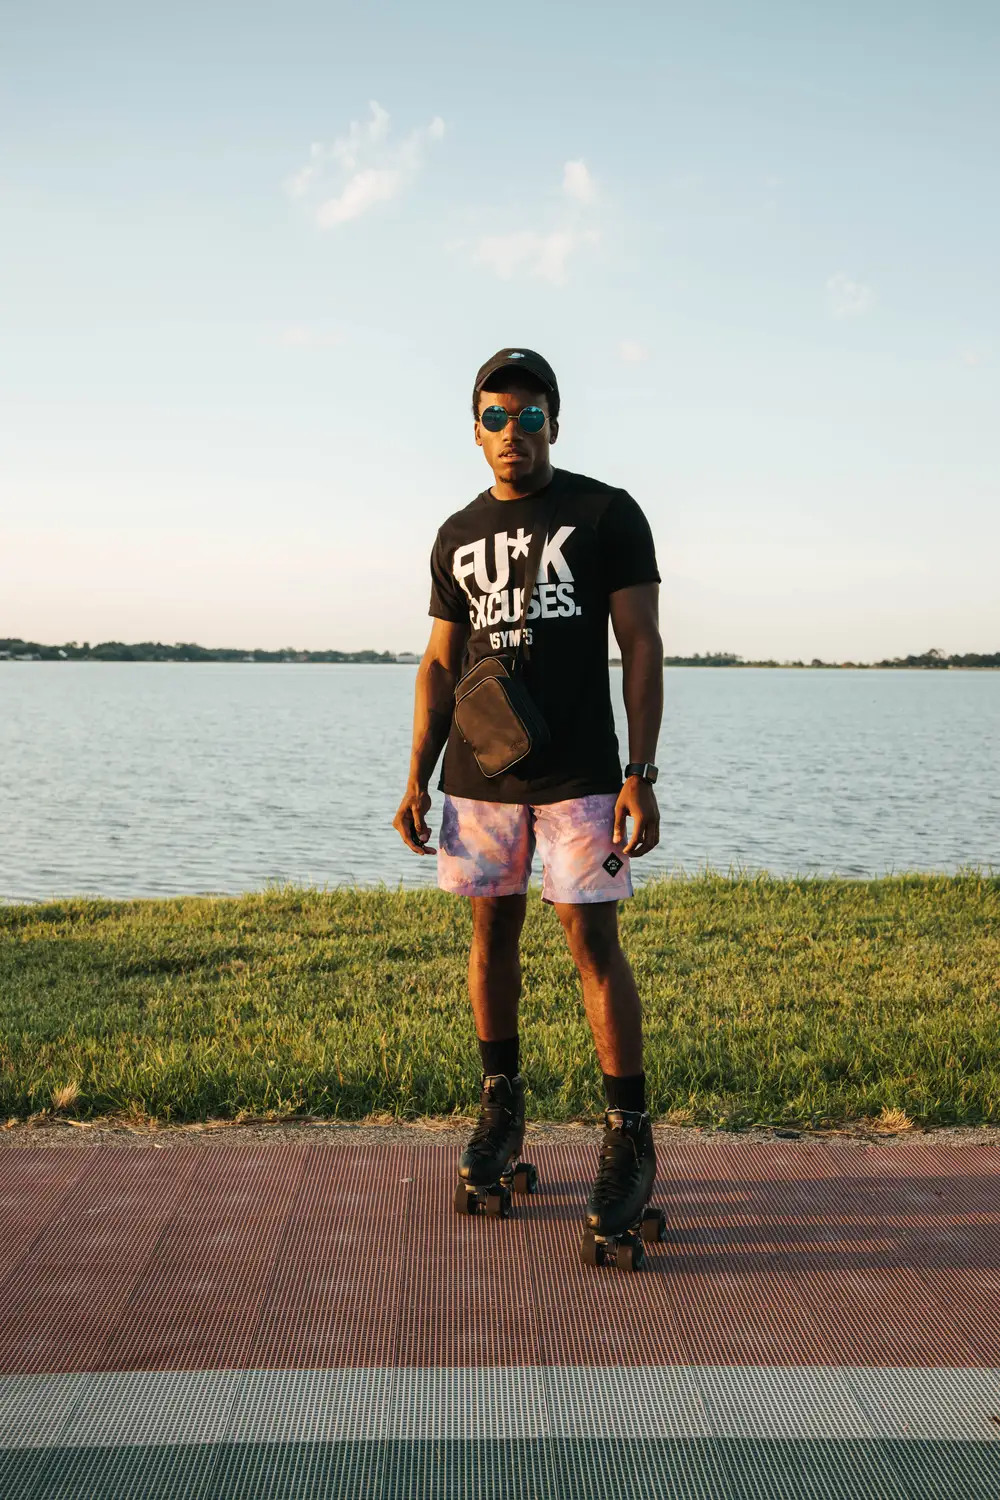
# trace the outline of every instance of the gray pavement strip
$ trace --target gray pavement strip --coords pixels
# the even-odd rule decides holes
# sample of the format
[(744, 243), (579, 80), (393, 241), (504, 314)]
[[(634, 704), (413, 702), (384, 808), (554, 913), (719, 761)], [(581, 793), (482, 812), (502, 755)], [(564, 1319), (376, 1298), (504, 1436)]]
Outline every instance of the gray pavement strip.
[(129, 1372), (3, 1377), (0, 1381), (0, 1449), (168, 1444), (405, 1441), (472, 1439), (913, 1439), (1000, 1444), (1000, 1369), (946, 1368), (651, 1366), (625, 1368), (536, 1366), (519, 1367)]

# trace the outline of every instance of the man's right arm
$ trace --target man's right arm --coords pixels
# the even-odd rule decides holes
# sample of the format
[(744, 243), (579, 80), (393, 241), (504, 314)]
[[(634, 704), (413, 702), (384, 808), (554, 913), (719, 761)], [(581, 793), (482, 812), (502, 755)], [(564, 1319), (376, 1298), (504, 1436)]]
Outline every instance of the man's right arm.
[(424, 818), (432, 802), (426, 788), (448, 736), (453, 711), (454, 693), (469, 627), (467, 622), (460, 623), (435, 617), (428, 645), (417, 672), (415, 692), (412, 749), (407, 789), (392, 823), (409, 848), (419, 854), (437, 853), (427, 843), (430, 833)]

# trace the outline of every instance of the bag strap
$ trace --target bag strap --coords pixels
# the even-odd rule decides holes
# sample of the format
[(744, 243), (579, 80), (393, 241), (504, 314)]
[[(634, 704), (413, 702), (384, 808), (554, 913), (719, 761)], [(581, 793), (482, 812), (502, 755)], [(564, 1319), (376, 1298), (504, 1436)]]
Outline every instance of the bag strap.
[(526, 562), (522, 605), (517, 646), (515, 652), (513, 667), (516, 675), (522, 661), (530, 660), (530, 651), (525, 638), (526, 619), (528, 610), (537, 579), (542, 554), (558, 508), (559, 496), (554, 494), (544, 520), (537, 523), (534, 528)]

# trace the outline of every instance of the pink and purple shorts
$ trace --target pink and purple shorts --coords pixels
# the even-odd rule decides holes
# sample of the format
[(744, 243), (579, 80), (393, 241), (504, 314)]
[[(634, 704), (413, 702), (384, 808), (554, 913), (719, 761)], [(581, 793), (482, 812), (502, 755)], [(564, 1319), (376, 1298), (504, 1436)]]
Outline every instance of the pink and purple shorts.
[(470, 897), (494, 897), (527, 892), (536, 844), (543, 862), (542, 900), (552, 903), (585, 904), (621, 899), (633, 895), (629, 863), (621, 845), (612, 841), (616, 794), (596, 794), (545, 804), (514, 804), (474, 800), (445, 794), (438, 846), (438, 885), (447, 892)]

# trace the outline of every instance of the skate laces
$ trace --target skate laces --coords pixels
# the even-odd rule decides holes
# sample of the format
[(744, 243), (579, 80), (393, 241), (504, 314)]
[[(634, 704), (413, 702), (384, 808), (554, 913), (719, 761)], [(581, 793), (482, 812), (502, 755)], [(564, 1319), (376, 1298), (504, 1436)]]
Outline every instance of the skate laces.
[(510, 1106), (515, 1104), (515, 1092), (507, 1079), (509, 1105), (497, 1098), (497, 1078), (486, 1078), (484, 1082), (479, 1118), (468, 1144), (468, 1149), (492, 1152), (495, 1138), (505, 1133), (515, 1117), (515, 1110)]
[(598, 1206), (609, 1204), (627, 1195), (640, 1160), (637, 1138), (643, 1116), (639, 1114), (629, 1116), (625, 1111), (607, 1111), (605, 1131), (599, 1157), (598, 1170), (591, 1200)]

